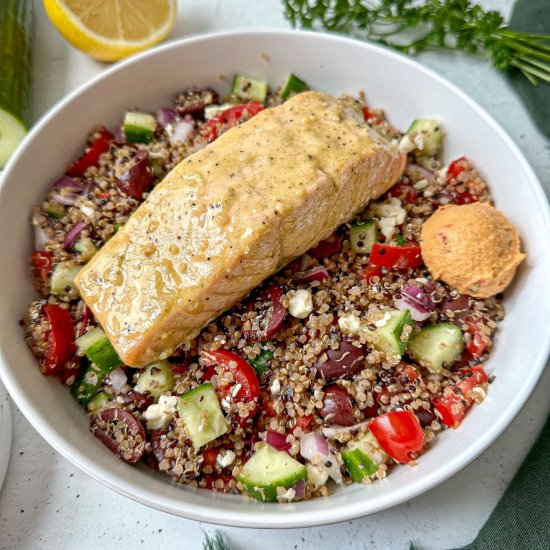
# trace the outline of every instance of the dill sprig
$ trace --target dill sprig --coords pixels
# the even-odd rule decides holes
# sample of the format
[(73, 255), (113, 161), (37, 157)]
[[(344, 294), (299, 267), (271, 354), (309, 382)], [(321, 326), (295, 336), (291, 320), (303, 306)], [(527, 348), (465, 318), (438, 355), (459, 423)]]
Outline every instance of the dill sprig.
[(495, 68), (500, 71), (519, 70), (534, 87), (541, 81), (550, 82), (550, 36), (509, 30), (503, 17), (498, 11), (485, 9), (467, 0), (426, 0), (422, 2), (415, 0), (283, 0), (286, 16), (294, 27), (319, 28), (341, 33), (363, 31), (368, 39), (412, 55), (431, 49), (442, 49), (466, 52), (490, 59)]

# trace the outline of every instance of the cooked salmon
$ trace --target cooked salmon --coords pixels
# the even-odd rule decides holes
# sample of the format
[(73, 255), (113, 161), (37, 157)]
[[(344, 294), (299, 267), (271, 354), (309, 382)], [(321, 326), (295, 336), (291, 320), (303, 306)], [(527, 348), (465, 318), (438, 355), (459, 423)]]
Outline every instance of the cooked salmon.
[(339, 226), (392, 186), (403, 172), (406, 159), (364, 123), (361, 110), (355, 102), (315, 92), (305, 92), (277, 107), (263, 111), (247, 122), (225, 133), (209, 146), (185, 159), (168, 174), (118, 232), (79, 273), (76, 282), (81, 294), (124, 362), (136, 368), (169, 356), (177, 347), (195, 337), (206, 324), (236, 303), (265, 279), (327, 237)]

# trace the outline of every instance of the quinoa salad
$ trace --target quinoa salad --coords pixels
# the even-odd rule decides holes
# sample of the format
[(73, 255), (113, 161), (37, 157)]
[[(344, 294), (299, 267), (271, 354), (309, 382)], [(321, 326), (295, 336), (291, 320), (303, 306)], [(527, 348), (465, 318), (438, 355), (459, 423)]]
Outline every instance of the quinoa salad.
[(329, 495), (334, 485), (375, 483), (399, 467), (413, 467), (436, 441), (439, 431), (458, 427), (471, 407), (482, 402), (493, 378), (484, 371), (498, 321), (504, 316), (500, 293), (484, 298), (475, 297), (433, 277), (424, 262), (420, 245), (422, 226), (434, 212), (446, 205), (492, 204), (488, 188), (469, 158), (461, 157), (444, 166), (439, 157), (445, 133), (437, 120), (416, 119), (405, 134), (392, 127), (382, 110), (368, 104), (363, 94), (345, 100), (360, 105), (366, 123), (407, 155), (407, 167), (398, 183), (335, 233), (267, 280), (166, 359), (137, 370), (123, 364), (74, 284), (76, 274), (126, 222), (154, 187), (182, 160), (213, 142), (219, 135), (306, 88), (306, 84), (293, 74), (281, 87), (270, 89), (266, 82), (236, 75), (230, 96), (222, 97), (212, 89), (187, 89), (176, 95), (172, 104), (150, 114), (131, 108), (114, 129), (99, 126), (91, 132), (84, 153), (64, 173), (32, 213), (35, 241), (31, 261), (37, 293), (20, 323), (43, 374), (57, 377), (88, 412), (91, 433), (124, 462), (144, 463), (181, 483), (226, 493), (245, 494), (262, 501), (287, 502)]

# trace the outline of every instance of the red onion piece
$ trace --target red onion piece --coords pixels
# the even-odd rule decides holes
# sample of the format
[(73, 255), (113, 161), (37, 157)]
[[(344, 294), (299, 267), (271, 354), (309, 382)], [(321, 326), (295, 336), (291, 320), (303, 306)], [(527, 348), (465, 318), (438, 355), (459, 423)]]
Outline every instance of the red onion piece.
[(66, 249), (70, 249), (73, 245), (74, 242), (82, 231), (83, 231), (87, 224), (83, 222), (77, 222), (68, 232), (65, 238), (63, 243)]
[(70, 189), (78, 192), (82, 192), (84, 190), (84, 186), (79, 182), (67, 176), (63, 176), (53, 184), (52, 189)]
[(109, 374), (109, 379), (112, 387), (116, 395), (120, 394), (122, 389), (127, 382), (127, 376), (122, 368), (118, 368), (114, 370)]
[(300, 277), (296, 279), (296, 282), (300, 284), (307, 283), (314, 281), (318, 281), (322, 282), (331, 278), (327, 270), (324, 266), (317, 266), (310, 269), (306, 272)]
[(293, 485), (292, 488), (295, 492), (295, 495), (293, 500), (299, 500), (305, 498), (305, 480), (302, 479)]
[(329, 449), (328, 442), (322, 435), (317, 432), (305, 432), (300, 439), (300, 453), (302, 457), (308, 460), (313, 460), (316, 456), (325, 457), (329, 455)]
[(286, 451), (291, 448), (291, 444), (286, 441), (286, 435), (275, 431), (268, 428), (266, 438), (266, 442), (277, 450), (280, 451)]
[(67, 206), (73, 206), (81, 195), (73, 193), (66, 194), (68, 195), (63, 195), (59, 193), (52, 194), (52, 199), (59, 204)]
[(415, 284), (406, 287), (402, 290), (402, 294), (407, 298), (422, 306), (426, 309), (432, 311), (435, 309), (431, 296), (421, 289), (419, 285)]
[(405, 170), (405, 174), (412, 180), (415, 182), (424, 179), (430, 179), (434, 177), (434, 172), (418, 164), (408, 164)]
[(155, 116), (156, 120), (160, 126), (164, 127), (167, 125), (172, 123), (175, 117), (175, 113), (171, 109), (165, 108), (161, 108), (156, 111)]
[(307, 432), (300, 438), (300, 453), (303, 458), (310, 461), (317, 466), (325, 470), (332, 479), (338, 484), (342, 484), (342, 476), (338, 459), (329, 449), (328, 441), (320, 434), (316, 432)]
[(421, 305), (416, 303), (408, 298), (402, 297), (404, 298), (394, 299), (394, 304), (397, 309), (402, 310), (409, 310), (412, 318), (415, 321), (420, 322), (424, 321), (430, 317), (431, 312), (427, 310)]
[(188, 137), (192, 135), (195, 129), (194, 122), (187, 120), (181, 120), (174, 125), (174, 129), (169, 139), (172, 144), (177, 142), (181, 142), (185, 141)]
[(127, 140), (124, 131), (123, 127), (120, 125), (118, 125), (115, 130), (114, 135), (114, 139), (115, 143), (119, 145), (123, 145), (127, 143)]
[(34, 225), (34, 251), (45, 251), (45, 245), (50, 239), (49, 237), (40, 225)]

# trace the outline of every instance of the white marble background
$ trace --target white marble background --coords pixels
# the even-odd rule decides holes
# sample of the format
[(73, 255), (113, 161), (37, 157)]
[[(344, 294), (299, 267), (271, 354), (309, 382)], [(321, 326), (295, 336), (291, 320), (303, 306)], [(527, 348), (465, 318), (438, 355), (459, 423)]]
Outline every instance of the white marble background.
[[(14, 422), (12, 455), (4, 485), (0, 493), (0, 549), (131, 549), (148, 548), (193, 550), (201, 548), (204, 531), (211, 532), (215, 527), (175, 517), (148, 508), (118, 495), (87, 476), (51, 449), (12, 403)], [(407, 549), (410, 539), (422, 550), (440, 550), (462, 545), (472, 540), (488, 516), (528, 451), (549, 412), (550, 375), (547, 371), (526, 407), (502, 437), (476, 461), (444, 484), (405, 504), (362, 519), (320, 528), (279, 531), (221, 528), (234, 550), (297, 549)], [(531, 123), (523, 107), (503, 77), (476, 58), (444, 53), (429, 53), (418, 59), (454, 82), (474, 98), (505, 128), (528, 158), (549, 193), (550, 189), (550, 145)], [(88, 59), (65, 43), (49, 23), (40, 0), (36, 0), (37, 26), (34, 73), (34, 105), (37, 118), (67, 93), (103, 70), (105, 66)], [(262, 27), (287, 28), (279, 0), (184, 0), (173, 38), (218, 30)], [(481, 5), (499, 9), (508, 16), (513, 0), (478, 0)]]

